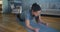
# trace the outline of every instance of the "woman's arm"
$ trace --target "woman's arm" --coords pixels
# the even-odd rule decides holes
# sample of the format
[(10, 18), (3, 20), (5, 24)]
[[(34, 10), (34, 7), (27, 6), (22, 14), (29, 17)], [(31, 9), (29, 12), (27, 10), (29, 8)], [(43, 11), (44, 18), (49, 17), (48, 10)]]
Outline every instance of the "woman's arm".
[(42, 21), (41, 16), (39, 16), (39, 23), (41, 23), (45, 25), (49, 25), (47, 23), (43, 22), (43, 19)]
[(27, 18), (27, 20), (25, 20), (25, 23), (27, 27), (28, 28), (32, 30), (34, 30), (34, 29), (31, 25), (30, 27), (30, 22)]
[(38, 32), (40, 30), (38, 28), (34, 28), (31, 26), (30, 25), (30, 21), (29, 20), (25, 20), (25, 21), (27, 28), (28, 28), (34, 31), (34, 32)]

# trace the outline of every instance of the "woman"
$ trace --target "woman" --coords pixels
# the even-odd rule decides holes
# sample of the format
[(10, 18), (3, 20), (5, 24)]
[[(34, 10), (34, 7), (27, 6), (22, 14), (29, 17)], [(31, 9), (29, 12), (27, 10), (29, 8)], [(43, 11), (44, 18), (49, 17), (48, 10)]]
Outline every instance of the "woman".
[[(25, 11), (20, 14), (20, 18), (19, 19), (20, 19), (20, 23), (22, 23), (27, 30), (28, 32), (47, 32), (50, 31), (50, 32), (53, 32), (52, 30), (54, 30), (56, 32), (54, 29), (51, 28), (48, 28), (45, 26), (44, 25), (47, 25), (47, 23), (45, 23), (42, 20), (40, 16), (40, 13), (41, 13), (41, 7), (37, 3), (35, 3), (32, 5), (31, 10)], [(22, 22), (23, 20), (24, 22)], [(43, 24), (44, 24), (44, 25)]]

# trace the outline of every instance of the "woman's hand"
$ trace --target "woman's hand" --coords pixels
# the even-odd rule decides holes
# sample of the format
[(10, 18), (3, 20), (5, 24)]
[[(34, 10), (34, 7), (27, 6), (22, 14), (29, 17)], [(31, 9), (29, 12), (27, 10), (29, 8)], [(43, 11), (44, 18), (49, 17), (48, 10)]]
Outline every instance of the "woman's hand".
[(39, 28), (35, 28), (34, 31), (35, 32), (39, 32)]
[(42, 24), (47, 26), (48, 28), (48, 23), (40, 22), (37, 24)]
[(48, 23), (41, 23), (47, 26), (45, 27), (48, 27)]

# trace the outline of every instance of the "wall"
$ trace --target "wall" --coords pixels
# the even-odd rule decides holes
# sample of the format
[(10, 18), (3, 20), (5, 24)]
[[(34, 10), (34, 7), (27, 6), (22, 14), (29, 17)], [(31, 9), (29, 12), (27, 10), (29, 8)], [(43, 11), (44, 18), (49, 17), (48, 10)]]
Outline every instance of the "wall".
[[(41, 7), (43, 11), (44, 8), (46, 10), (47, 9), (60, 9), (60, 3), (59, 5), (60, 1), (60, 0), (21, 0), (22, 1), (22, 5), (23, 11), (30, 9), (32, 4), (34, 3), (38, 3)], [(8, 1), (7, 0), (3, 0), (3, 12), (10, 12), (8, 9), (9, 5), (8, 7)], [(13, 0), (15, 1), (15, 2), (20, 0)], [(57, 5), (57, 3), (58, 3), (58, 4)], [(9, 9), (10, 9), (10, 8), (9, 7)], [(54, 10), (54, 12), (55, 12), (55, 11)], [(59, 11), (60, 11), (60, 10), (59, 10)]]
[[(32, 4), (36, 2), (37, 3), (42, 7), (40, 8), (46, 9), (48, 9), (53, 6), (50, 4), (54, 3), (52, 4), (60, 2), (60, 0), (22, 0), (23, 4), (23, 10), (26, 10), (30, 8)], [(58, 5), (58, 7), (59, 7), (59, 6)]]

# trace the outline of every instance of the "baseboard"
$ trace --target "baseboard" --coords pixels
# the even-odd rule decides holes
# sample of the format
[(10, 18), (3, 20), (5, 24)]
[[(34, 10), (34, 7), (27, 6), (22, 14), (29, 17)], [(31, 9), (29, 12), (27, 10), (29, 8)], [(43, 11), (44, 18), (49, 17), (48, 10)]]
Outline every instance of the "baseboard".
[(52, 17), (56, 17), (60, 18), (60, 14), (59, 16), (57, 15), (53, 15), (41, 14), (41, 16), (45, 16)]

